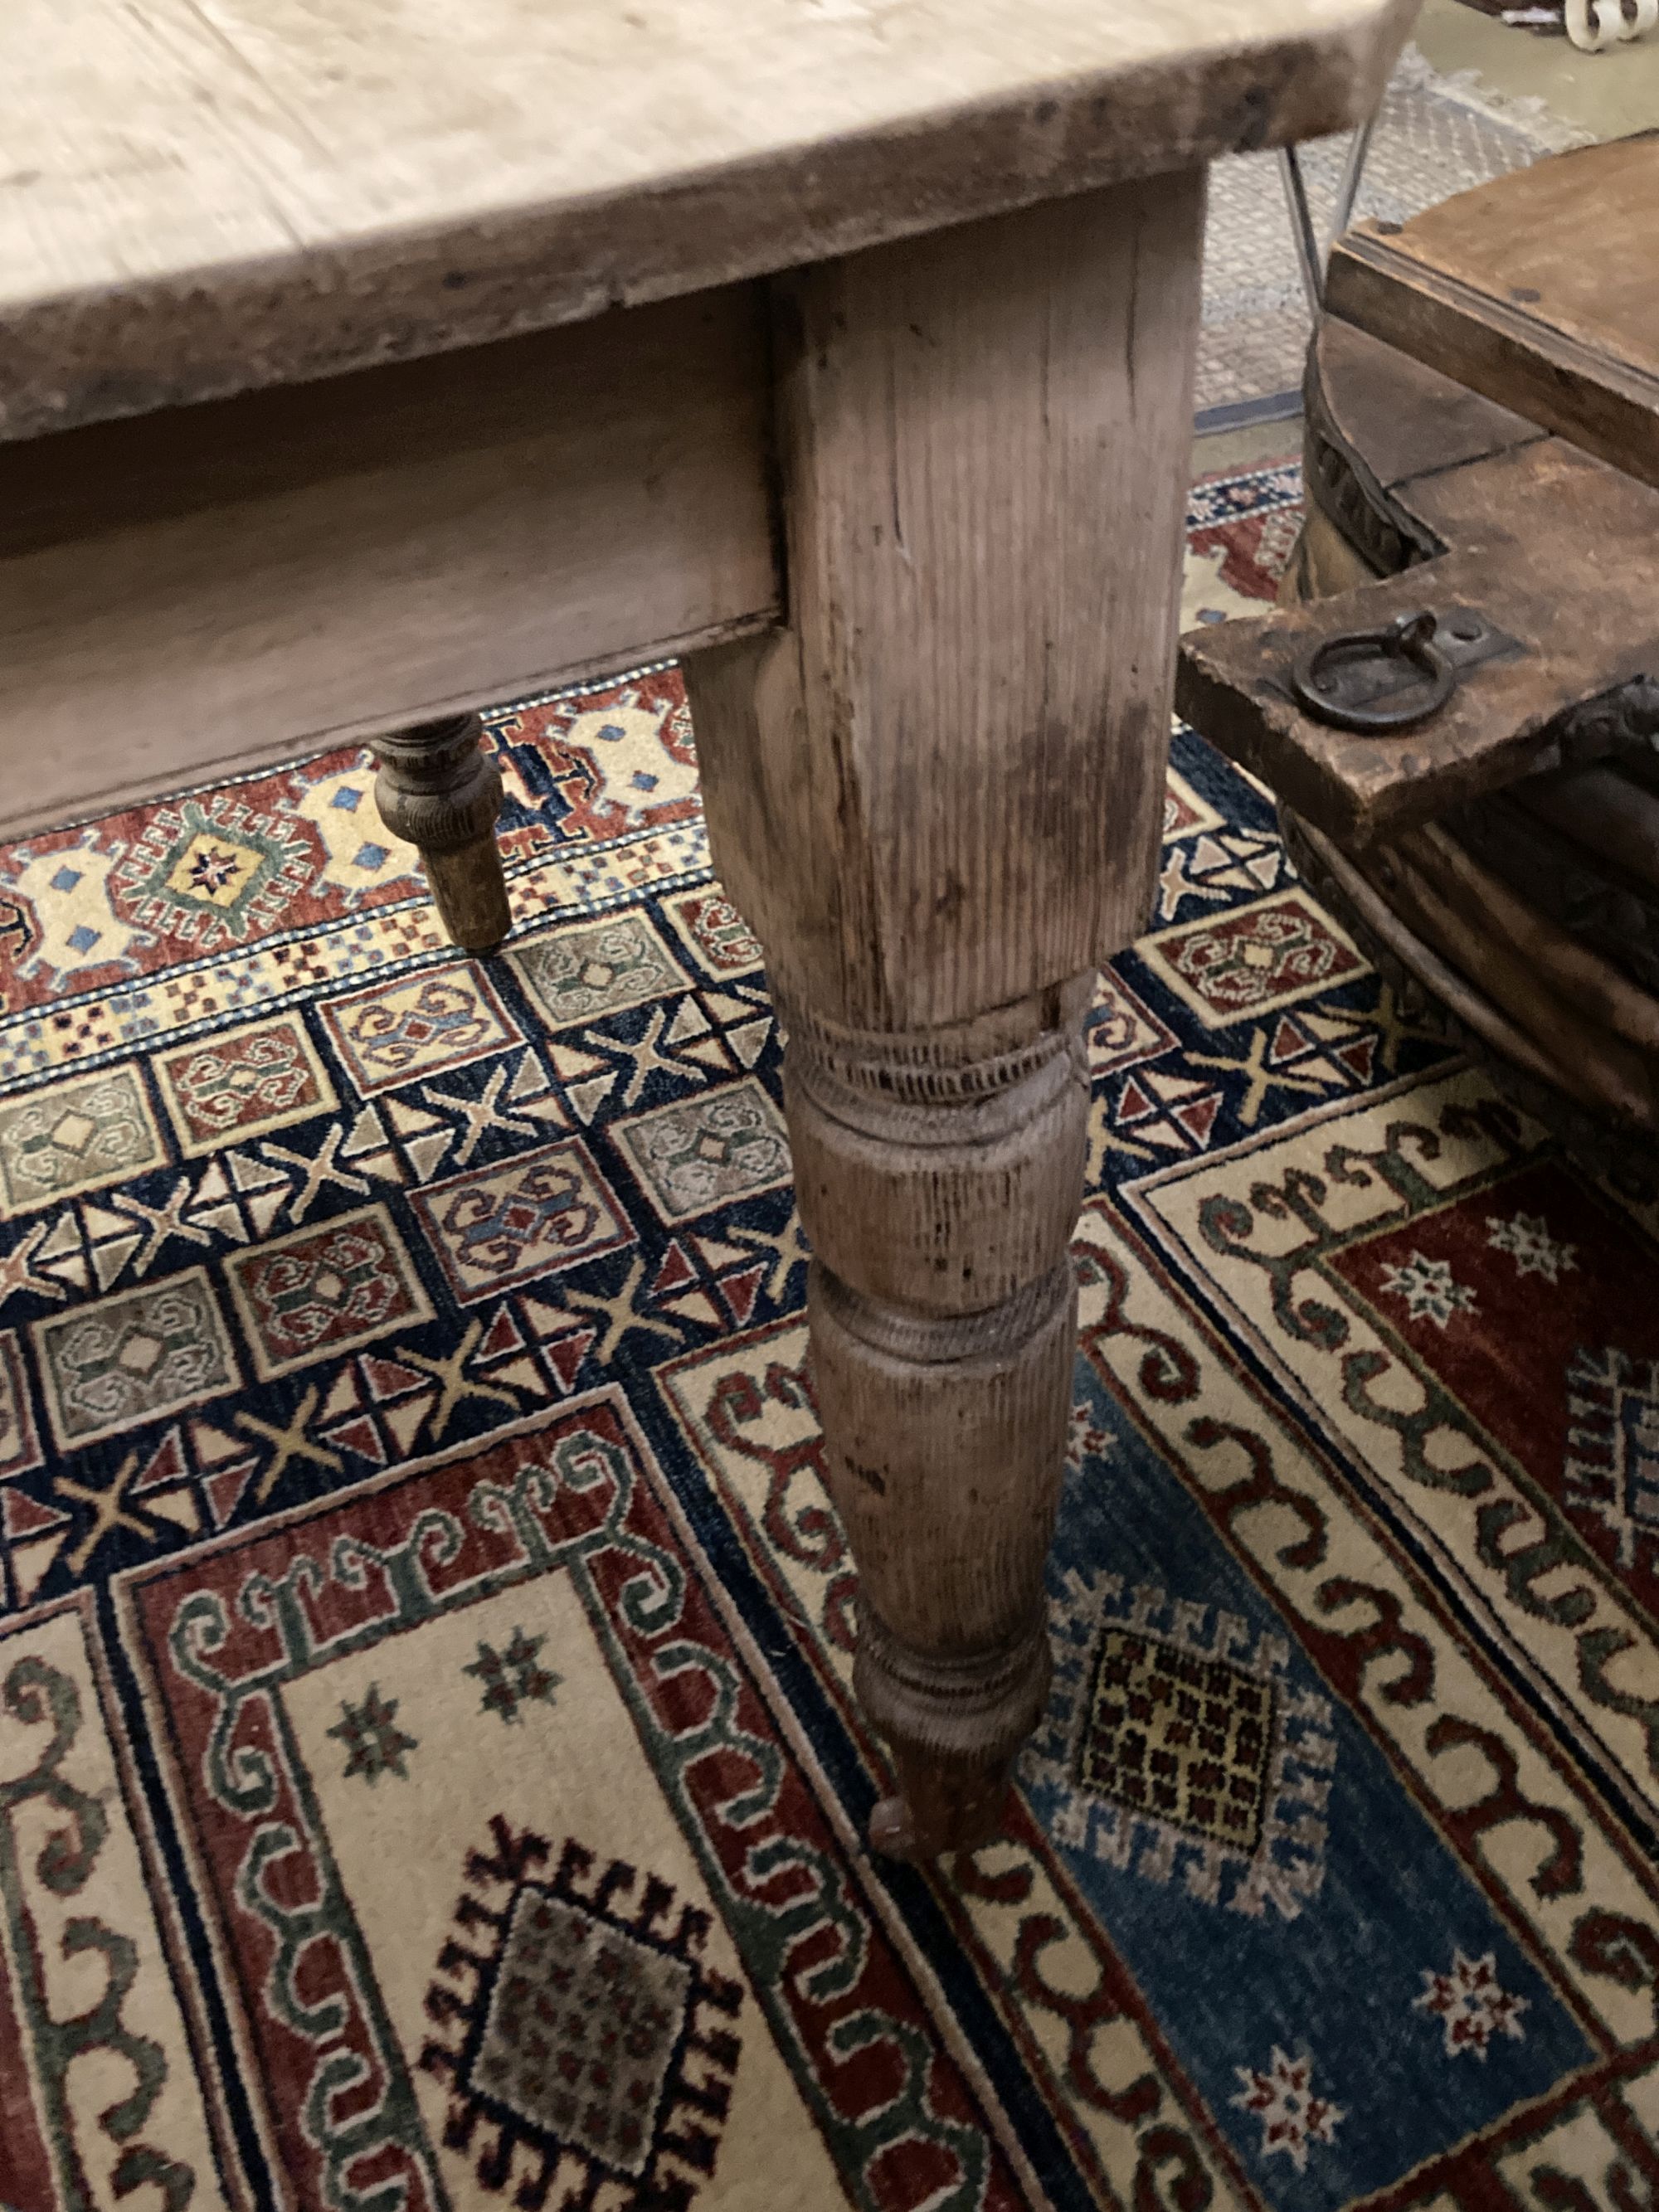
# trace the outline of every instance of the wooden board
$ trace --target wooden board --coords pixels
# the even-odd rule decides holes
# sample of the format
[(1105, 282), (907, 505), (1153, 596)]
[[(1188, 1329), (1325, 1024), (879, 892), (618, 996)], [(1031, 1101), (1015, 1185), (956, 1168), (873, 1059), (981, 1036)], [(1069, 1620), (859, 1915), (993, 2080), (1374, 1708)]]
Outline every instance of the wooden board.
[(1659, 484), (1659, 131), (1558, 156), (1445, 202), (1400, 227), (1365, 222), (1337, 244), (1330, 263), (1327, 296), (1329, 311), (1453, 379), (1646, 480)]
[[(1653, 548), (1659, 544), (1659, 492), (1553, 437), (1522, 445), (1396, 487), (1393, 495), (1435, 541), (1450, 549), (1433, 560), (1310, 606), (1196, 629), (1182, 638), (1176, 695), (1179, 712), (1232, 757), (1249, 767), (1301, 814), (1346, 845), (1360, 845), (1436, 816), (1452, 805), (1564, 763), (1564, 716), (1613, 688), (1659, 676), (1659, 621), (1652, 586)], [(1288, 674), (1297, 654), (1316, 639), (1383, 624), (1400, 613), (1422, 607), (1474, 609), (1519, 644), (1519, 653), (1468, 670), (1446, 708), (1417, 727), (1381, 737), (1348, 733), (1312, 719), (1294, 702)], [(1577, 759), (1614, 749), (1620, 732), (1611, 717), (1599, 726), (1582, 720), (1571, 733)]]
[(1123, 0), (10, 0), (0, 11), (0, 435), (14, 436), (491, 338), (787, 266), (1132, 176), (1194, 167), (1218, 153), (1332, 131), (1374, 108), (1417, 0), (1206, 0), (1201, 9)]
[(775, 620), (779, 605), (765, 453), (769, 388), (755, 289), (742, 286), (453, 356), (0, 447), (0, 835), (11, 836), (160, 789), (742, 633)]

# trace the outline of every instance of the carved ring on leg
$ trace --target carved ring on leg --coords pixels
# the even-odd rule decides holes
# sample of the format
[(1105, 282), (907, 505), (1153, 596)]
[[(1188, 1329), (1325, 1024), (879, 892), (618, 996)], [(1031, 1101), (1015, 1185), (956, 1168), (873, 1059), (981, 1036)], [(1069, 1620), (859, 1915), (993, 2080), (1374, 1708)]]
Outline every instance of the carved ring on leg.
[(375, 787), (376, 806), (387, 830), (418, 848), (441, 920), (453, 943), (471, 952), (487, 952), (499, 945), (511, 928), (511, 915), (494, 827), (502, 803), (501, 775), (493, 757), (480, 749), (483, 725), (476, 713), (464, 713), (385, 733), (369, 741), (380, 767)]

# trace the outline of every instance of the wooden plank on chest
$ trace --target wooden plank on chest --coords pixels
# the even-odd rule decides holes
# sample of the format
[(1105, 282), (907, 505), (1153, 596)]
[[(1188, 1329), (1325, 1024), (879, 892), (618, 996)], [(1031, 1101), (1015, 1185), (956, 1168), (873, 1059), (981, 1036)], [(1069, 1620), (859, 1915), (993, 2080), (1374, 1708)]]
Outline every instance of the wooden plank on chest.
[(1328, 131), (1371, 112), (1415, 10), (1415, 0), (1206, 0), (1200, 9), (1119, 0), (8, 0), (0, 11), (0, 436), (11, 436), (482, 341), (772, 270), (1141, 174), (1190, 168), (1218, 152)]
[(0, 447), (0, 834), (11, 836), (177, 784), (745, 633), (775, 618), (779, 601), (764, 452), (768, 394), (757, 302), (745, 286), (470, 352)]
[(1555, 157), (1442, 204), (1401, 227), (1364, 222), (1337, 244), (1330, 262), (1327, 298), (1332, 313), (1650, 483), (1659, 480), (1659, 131)]

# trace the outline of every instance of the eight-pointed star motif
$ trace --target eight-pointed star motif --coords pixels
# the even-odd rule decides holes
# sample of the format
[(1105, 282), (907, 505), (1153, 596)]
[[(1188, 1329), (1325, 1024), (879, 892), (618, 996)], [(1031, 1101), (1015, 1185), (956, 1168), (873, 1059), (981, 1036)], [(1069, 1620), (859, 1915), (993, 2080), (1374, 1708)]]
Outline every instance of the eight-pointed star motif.
[(1576, 1246), (1553, 1238), (1542, 1217), (1519, 1212), (1505, 1219), (1487, 1216), (1488, 1245), (1493, 1249), (1507, 1253), (1514, 1259), (1519, 1276), (1538, 1273), (1553, 1285), (1563, 1273), (1577, 1270)]
[(1404, 1266), (1389, 1268), (1381, 1280), (1380, 1289), (1386, 1294), (1405, 1297), (1409, 1320), (1430, 1319), (1443, 1330), (1457, 1311), (1474, 1310), (1476, 1301), (1474, 1291), (1455, 1280), (1448, 1261), (1430, 1259), (1413, 1249)]
[(1310, 2143), (1332, 2144), (1336, 2127), (1345, 2116), (1343, 2109), (1314, 2093), (1311, 2085), (1313, 2062), (1309, 2055), (1292, 2059), (1275, 2045), (1267, 2069), (1234, 2068), (1244, 2087), (1230, 2100), (1234, 2106), (1255, 2113), (1262, 2122), (1262, 2155), (1284, 2152), (1299, 2174), (1305, 2171)]

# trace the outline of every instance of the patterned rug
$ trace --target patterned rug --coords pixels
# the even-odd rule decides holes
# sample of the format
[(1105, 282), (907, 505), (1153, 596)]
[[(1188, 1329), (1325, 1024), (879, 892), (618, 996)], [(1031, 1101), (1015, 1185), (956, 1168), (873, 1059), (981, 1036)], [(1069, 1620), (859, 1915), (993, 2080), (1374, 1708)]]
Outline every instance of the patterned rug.
[[(520, 927), (500, 957), (472, 963), (441, 946), (408, 854), (380, 830), (362, 757), (339, 753), (37, 837), (0, 854), (6, 1007), (0, 1026), (0, 2203), (15, 2211), (285, 2206), (316, 2212), (1012, 2212), (1012, 2209), (1628, 2212), (1658, 2203), (1659, 1226), (1651, 1201), (1592, 1186), (1413, 1021), (1289, 873), (1261, 792), (1178, 735), (1155, 924), (1104, 977), (1089, 1033), (1096, 1081), (1074, 1425), (1051, 1592), (1058, 1680), (1002, 1841), (928, 1873), (870, 1860), (859, 1842), (882, 1767), (849, 1697), (853, 1567), (822, 1486), (774, 1033), (756, 945), (708, 872), (683, 693), (663, 666), (490, 716), (510, 797), (503, 830)], [(1288, 466), (1200, 486), (1193, 497), (1189, 615), (1262, 597), (1293, 534), (1297, 480)]]

